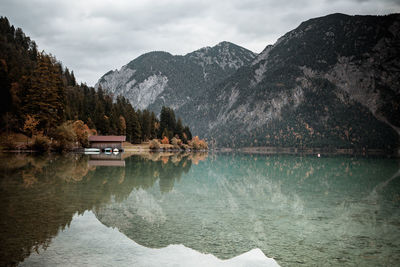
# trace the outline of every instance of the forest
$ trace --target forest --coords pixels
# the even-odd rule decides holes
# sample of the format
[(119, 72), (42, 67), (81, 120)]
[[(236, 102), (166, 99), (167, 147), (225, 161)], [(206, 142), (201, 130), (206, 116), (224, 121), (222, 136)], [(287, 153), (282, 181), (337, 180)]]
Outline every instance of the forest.
[(180, 118), (176, 119), (173, 110), (167, 107), (162, 107), (160, 119), (152, 111), (135, 109), (125, 97), (115, 97), (100, 87), (96, 89), (83, 83), (77, 84), (74, 73), (65, 67), (53, 55), (38, 51), (38, 47), (35, 42), (25, 35), (22, 30), (11, 25), (6, 17), (0, 17), (0, 114), (1, 118), (0, 125), (3, 146), (13, 148), (15, 145), (9, 133), (22, 133), (33, 139), (31, 148), (38, 149), (68, 150), (77, 145), (84, 147), (88, 146), (88, 135), (126, 135), (127, 141), (136, 144), (158, 138), (167, 143), (174, 138), (184, 145), (193, 138), (188, 126), (184, 126)]

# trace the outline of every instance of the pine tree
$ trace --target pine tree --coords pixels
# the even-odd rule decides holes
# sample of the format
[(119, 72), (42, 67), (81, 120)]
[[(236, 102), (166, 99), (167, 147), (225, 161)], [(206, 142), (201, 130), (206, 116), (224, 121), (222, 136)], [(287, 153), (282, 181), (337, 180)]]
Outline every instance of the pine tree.
[(173, 109), (169, 108), (168, 109), (168, 131), (171, 132), (171, 136), (170, 134), (169, 139), (172, 139), (173, 136), (176, 128), (176, 120), (175, 115)]
[(141, 138), (142, 134), (141, 133), (141, 129), (138, 117), (136, 113), (135, 112), (132, 114), (131, 129), (131, 142), (137, 144), (141, 143)]
[(163, 106), (161, 110), (160, 117), (160, 127), (158, 131), (158, 138), (162, 138), (162, 135), (164, 131), (164, 129), (167, 129), (168, 127), (168, 114), (167, 107)]
[(183, 131), (187, 138), (187, 140), (191, 140), (192, 138), (192, 134), (188, 126), (185, 126)]
[(184, 128), (182, 124), (181, 118), (178, 118), (178, 122), (177, 122), (175, 130), (175, 134), (179, 136), (179, 139), (183, 140), (183, 134)]
[(98, 101), (97, 100), (96, 105), (94, 111), (94, 124), (96, 125), (96, 129), (97, 129), (99, 133), (104, 134), (107, 132), (108, 125), (106, 125), (104, 109), (102, 102)]
[(30, 45), (30, 58), (32, 61), (36, 61), (37, 60), (38, 52), (36, 43), (33, 40)]
[(125, 118), (121, 115), (119, 117), (118, 134), (121, 135), (126, 135), (126, 122)]
[(150, 139), (153, 139), (157, 137), (157, 129), (158, 131), (157, 127), (159, 124), (159, 123), (154, 112), (151, 112), (150, 121)]
[(69, 85), (76, 86), (76, 80), (74, 74), (74, 73), (72, 70), (70, 74), (70, 80), (71, 78), (70, 82), (71, 84)]
[(136, 143), (140, 143), (141, 141), (141, 130), (139, 120), (135, 111), (131, 105), (129, 104), (126, 108), (125, 114), (126, 124), (126, 133), (127, 139), (129, 142)]
[(87, 124), (90, 129), (96, 129), (96, 127), (91, 118), (89, 117), (87, 121)]
[(141, 119), (142, 135), (142, 140), (145, 141), (150, 139), (151, 137), (151, 116), (149, 111), (148, 110), (144, 110), (142, 113)]
[(10, 90), (11, 90), (11, 85), (8, 76), (8, 71), (6, 62), (4, 60), (0, 60), (0, 111), (0, 115), (1, 115), (11, 110), (12, 102)]
[(176, 121), (174, 111), (170, 108), (163, 106), (161, 111), (160, 118), (159, 138), (163, 137), (163, 133), (168, 133), (167, 137), (171, 140), (175, 132), (176, 125)]
[(65, 102), (64, 97), (64, 89), (61, 78), (61, 74), (58, 67), (54, 65), (51, 58), (43, 53), (38, 55), (38, 61), (37, 66), (29, 80), (27, 94), (24, 100), (24, 109), (26, 114), (32, 114), (36, 116), (40, 122), (39, 128), (45, 130), (46, 133), (50, 128), (60, 124), (63, 119), (64, 106)]

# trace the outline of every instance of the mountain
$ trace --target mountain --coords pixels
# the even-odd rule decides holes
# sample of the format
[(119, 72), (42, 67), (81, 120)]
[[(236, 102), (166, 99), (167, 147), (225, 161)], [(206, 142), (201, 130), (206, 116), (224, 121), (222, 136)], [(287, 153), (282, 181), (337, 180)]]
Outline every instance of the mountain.
[[(208, 119), (209, 127), (206, 131), (209, 137), (213, 137), (225, 146), (271, 145), (276, 146), (297, 146), (301, 145), (323, 147), (329, 146), (342, 147), (388, 147), (397, 143), (400, 123), (400, 85), (400, 61), (399, 15), (379, 16), (349, 16), (341, 14), (335, 14), (303, 22), (298, 28), (282, 36), (273, 46), (269, 46), (247, 67), (241, 69), (208, 95), (209, 100), (217, 100), (201, 107), (205, 112), (202, 117)], [(228, 129), (239, 129), (233, 133)]]
[[(251, 55), (239, 69), (237, 64), (217, 80), (211, 80), (203, 87), (195, 81), (204, 81), (212, 75), (202, 75), (188, 67), (180, 75), (191, 77), (192, 86), (177, 85), (175, 90), (168, 77), (163, 79), (168, 89), (161, 92), (150, 107), (156, 103), (172, 104), (177, 114), (182, 116), (190, 125), (193, 133), (205, 136), (216, 142), (217, 146), (241, 147), (250, 146), (365, 148), (377, 148), (392, 149), (398, 146), (400, 129), (400, 48), (400, 14), (395, 14), (384, 16), (350, 16), (342, 14), (333, 14), (327, 16), (308, 20), (283, 36), (273, 45), (269, 45), (251, 61)], [(217, 60), (209, 65), (223, 69)], [(108, 77), (103, 77), (100, 81), (101, 86), (107, 87), (101, 80)], [(200, 62), (204, 62), (206, 57), (202, 55)], [(135, 105), (135, 98), (128, 97)], [(215, 50), (216, 47), (202, 51)], [(181, 91), (186, 93), (173, 94)]]
[(214, 138), (219, 146), (288, 146), (362, 148), (392, 148), (398, 144), (398, 136), (400, 124), (400, 76), (400, 42), (399, 35), (400, 15), (380, 16), (349, 16), (341, 14), (334, 14), (304, 22), (297, 28), (281, 37), (274, 45), (266, 47), (249, 66), (243, 67), (209, 93), (203, 104), (198, 106), (196, 122), (203, 128), (193, 130), (205, 133), (210, 138)]
[(100, 86), (115, 95), (122, 95), (129, 99), (134, 106), (141, 109), (148, 108), (156, 112), (160, 111), (163, 105), (177, 109), (189, 101), (200, 96), (231, 75), (242, 66), (250, 64), (254, 59), (256, 55), (252, 52), (229, 42), (222, 42), (213, 47), (206, 47), (183, 56), (174, 56), (166, 52), (153, 52), (147, 53), (133, 60), (119, 70), (111, 71), (102, 76), (96, 85), (96, 89)]

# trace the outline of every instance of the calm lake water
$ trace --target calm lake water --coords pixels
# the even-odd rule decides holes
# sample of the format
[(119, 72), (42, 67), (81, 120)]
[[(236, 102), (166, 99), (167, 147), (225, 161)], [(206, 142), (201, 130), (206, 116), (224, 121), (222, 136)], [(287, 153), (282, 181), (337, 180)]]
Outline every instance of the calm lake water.
[(400, 266), (400, 164), (399, 159), (372, 158), (278, 155), (274, 156), (242, 154), (154, 154), (141, 156), (125, 154), (108, 158), (94, 155), (43, 156), (0, 154), (0, 265), (45, 266), (169, 266), (206, 266), (273, 266), (275, 260), (280, 266)]

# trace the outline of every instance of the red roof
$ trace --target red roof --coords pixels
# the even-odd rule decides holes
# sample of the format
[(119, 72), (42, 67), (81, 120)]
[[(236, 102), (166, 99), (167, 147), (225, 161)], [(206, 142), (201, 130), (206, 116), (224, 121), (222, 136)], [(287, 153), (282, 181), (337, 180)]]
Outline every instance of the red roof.
[(92, 142), (122, 142), (126, 141), (126, 136), (99, 136), (91, 135), (93, 136), (89, 136), (89, 141)]

